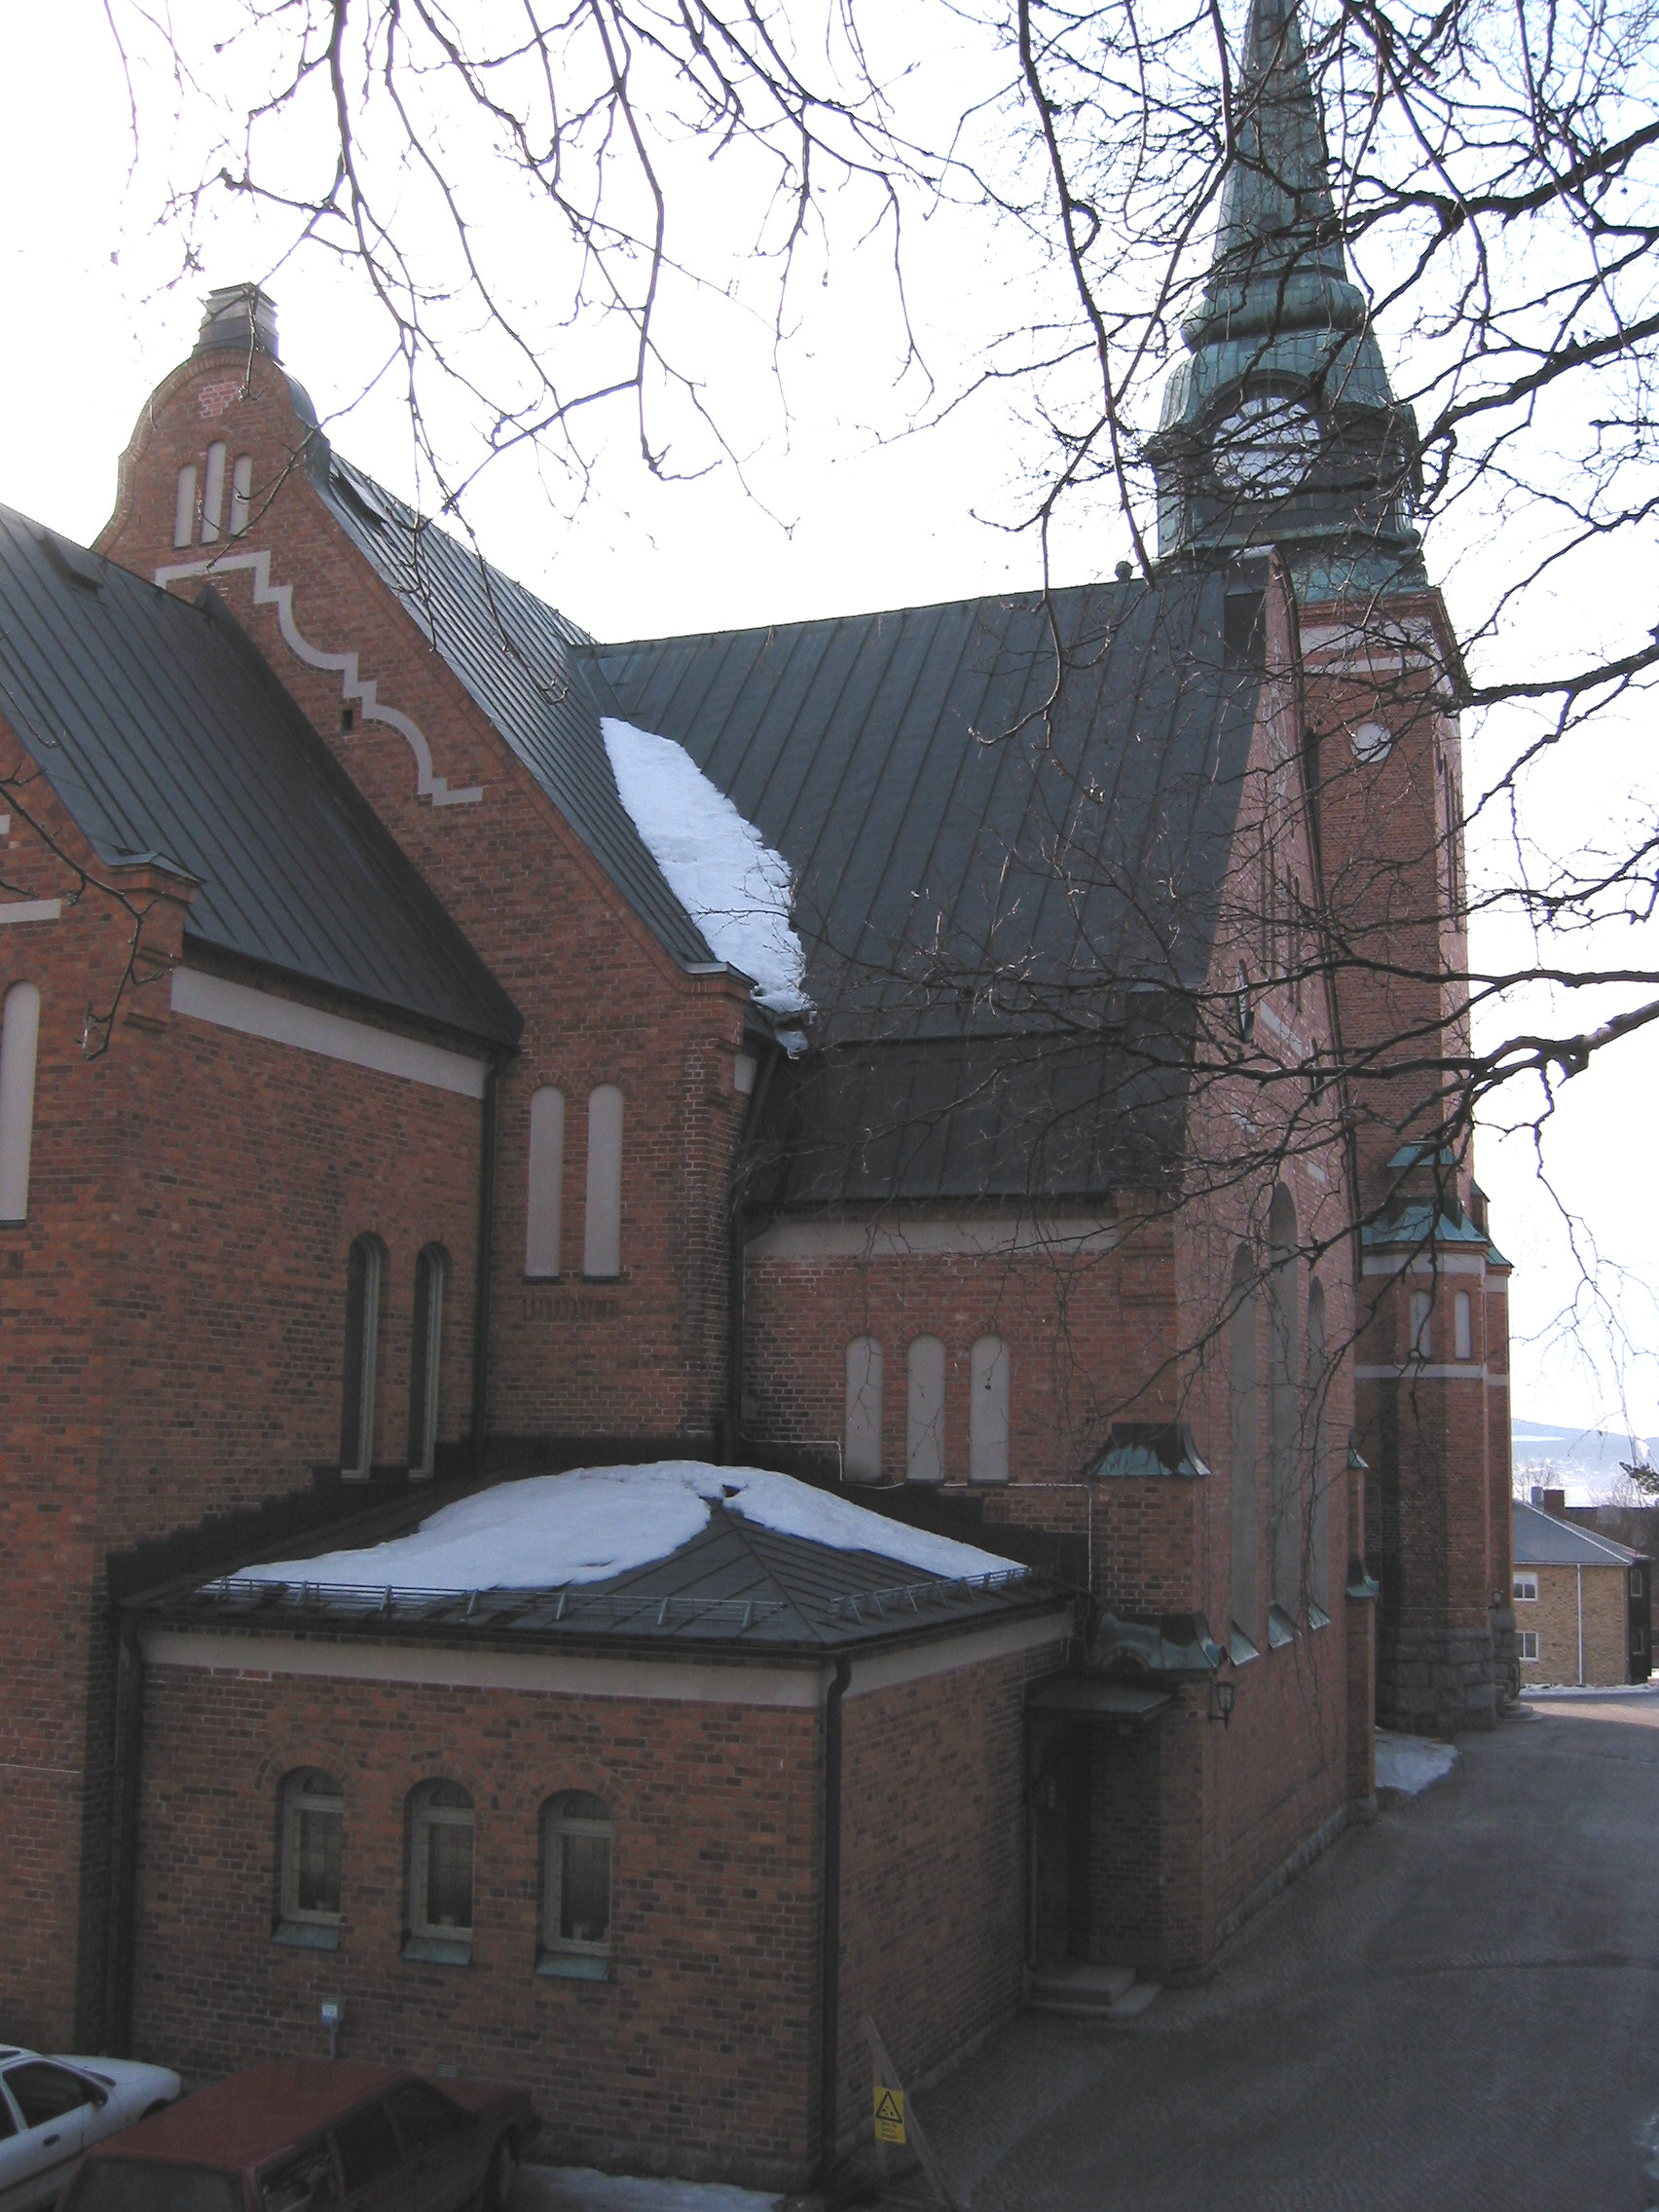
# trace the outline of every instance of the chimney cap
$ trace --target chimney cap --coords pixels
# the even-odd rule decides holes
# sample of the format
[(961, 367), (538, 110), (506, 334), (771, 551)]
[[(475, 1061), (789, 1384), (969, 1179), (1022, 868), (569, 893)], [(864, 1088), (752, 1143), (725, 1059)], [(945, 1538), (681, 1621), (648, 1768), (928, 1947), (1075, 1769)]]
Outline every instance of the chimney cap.
[(278, 360), (276, 303), (255, 282), (245, 281), (211, 291), (203, 302), (203, 314), (195, 352), (233, 350), (245, 353), (256, 349)]

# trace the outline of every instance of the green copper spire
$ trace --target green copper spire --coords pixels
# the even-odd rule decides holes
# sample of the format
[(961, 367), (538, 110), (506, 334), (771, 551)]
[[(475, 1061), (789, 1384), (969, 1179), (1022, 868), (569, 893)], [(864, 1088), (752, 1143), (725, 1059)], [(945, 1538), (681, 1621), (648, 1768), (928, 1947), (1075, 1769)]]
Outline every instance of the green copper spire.
[(1213, 261), (1200, 300), (1182, 327), (1189, 356), (1169, 374), (1160, 430), (1148, 446), (1159, 476), (1161, 555), (1180, 559), (1275, 544), (1284, 556), (1305, 601), (1425, 585), (1418, 539), (1406, 517), (1416, 439), (1413, 419), (1393, 398), (1362, 293), (1348, 278), (1332, 194), (1322, 114), (1310, 80), (1294, 0), (1252, 0), (1234, 103), (1234, 154), (1224, 177)]

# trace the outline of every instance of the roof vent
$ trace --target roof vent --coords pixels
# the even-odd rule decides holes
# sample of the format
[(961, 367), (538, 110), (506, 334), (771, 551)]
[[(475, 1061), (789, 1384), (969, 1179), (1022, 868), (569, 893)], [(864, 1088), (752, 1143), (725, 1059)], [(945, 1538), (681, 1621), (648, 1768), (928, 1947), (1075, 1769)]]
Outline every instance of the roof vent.
[(244, 282), (210, 292), (203, 304), (204, 311), (195, 352), (222, 350), (235, 350), (245, 353), (255, 349), (278, 359), (276, 303), (253, 282)]

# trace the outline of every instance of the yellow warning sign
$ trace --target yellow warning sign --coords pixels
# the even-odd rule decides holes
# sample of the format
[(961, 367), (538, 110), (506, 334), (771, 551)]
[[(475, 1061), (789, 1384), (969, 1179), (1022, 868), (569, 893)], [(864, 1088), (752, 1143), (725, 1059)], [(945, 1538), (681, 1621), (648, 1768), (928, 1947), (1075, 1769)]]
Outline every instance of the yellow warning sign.
[(903, 2090), (877, 2084), (874, 2088), (874, 2134), (878, 2142), (903, 2146), (906, 2141), (904, 2122), (904, 2098)]

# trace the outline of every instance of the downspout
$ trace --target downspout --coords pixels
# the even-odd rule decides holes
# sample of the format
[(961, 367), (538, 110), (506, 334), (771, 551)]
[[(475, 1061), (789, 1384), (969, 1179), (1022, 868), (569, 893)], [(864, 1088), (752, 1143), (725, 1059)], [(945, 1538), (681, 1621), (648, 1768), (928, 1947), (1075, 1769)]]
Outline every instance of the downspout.
[(1576, 1591), (1577, 1604), (1577, 1648), (1578, 1664), (1577, 1680), (1578, 1686), (1585, 1686), (1584, 1658), (1584, 1630), (1582, 1564), (1575, 1568), (1577, 1587)]
[(743, 1414), (745, 1306), (745, 1181), (751, 1146), (760, 1127), (778, 1054), (771, 1051), (761, 1060), (734, 1154), (728, 1200), (728, 1289), (725, 1397), (721, 1457), (725, 1464), (735, 1463), (742, 1433)]
[(819, 2179), (827, 2178), (833, 2164), (838, 2083), (838, 2043), (841, 1859), (842, 1703), (850, 1678), (851, 1660), (841, 1657), (836, 1660), (825, 1706), (825, 1763), (822, 1949), (822, 1997), (818, 2104), (820, 2129)]
[(471, 1449), (475, 1468), (481, 1463), (488, 1430), (488, 1398), (490, 1370), (491, 1289), (493, 1269), (495, 1192), (498, 1144), (498, 1091), (501, 1058), (498, 1054), (489, 1064), (482, 1100), (479, 1182), (479, 1205), (473, 1334), (473, 1388)]
[(127, 2055), (130, 2048), (139, 1810), (145, 1675), (144, 1659), (135, 1623), (124, 1612), (120, 1618), (114, 1723), (112, 1877), (105, 2000), (105, 2047), (114, 2055)]

